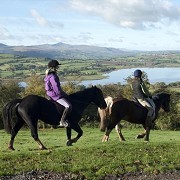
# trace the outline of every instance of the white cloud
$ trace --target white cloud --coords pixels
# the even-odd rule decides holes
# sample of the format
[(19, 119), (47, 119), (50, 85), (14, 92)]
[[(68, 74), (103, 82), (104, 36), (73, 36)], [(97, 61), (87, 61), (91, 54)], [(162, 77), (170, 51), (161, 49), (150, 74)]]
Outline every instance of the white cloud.
[(1, 26), (0, 27), (0, 40), (5, 40), (9, 38), (10, 38), (9, 32), (8, 31), (5, 27)]
[(123, 42), (123, 38), (122, 37), (118, 37), (116, 38), (111, 38), (110, 37), (109, 42)]
[(35, 19), (38, 24), (42, 26), (47, 26), (48, 25), (48, 21), (38, 13), (35, 9), (31, 9), (30, 12), (31, 14)]
[(159, 24), (165, 25), (167, 23), (180, 19), (180, 7), (177, 7), (169, 0), (116, 0), (70, 0), (71, 7), (82, 12), (90, 13), (91, 14), (97, 15), (107, 21), (120, 27), (126, 28), (139, 29), (145, 29), (155, 27), (160, 27)]
[(34, 9), (31, 9), (30, 12), (31, 14), (39, 25), (42, 26), (44, 26), (54, 28), (62, 28), (65, 26), (61, 23), (56, 21), (48, 21), (47, 19), (40, 15), (38, 11)]

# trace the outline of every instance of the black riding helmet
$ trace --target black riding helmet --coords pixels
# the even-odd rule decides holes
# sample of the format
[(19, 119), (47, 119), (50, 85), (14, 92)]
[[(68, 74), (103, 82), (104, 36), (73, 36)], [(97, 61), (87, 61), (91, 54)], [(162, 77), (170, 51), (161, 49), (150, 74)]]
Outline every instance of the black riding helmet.
[(58, 66), (58, 65), (62, 65), (56, 60), (50, 60), (48, 64), (48, 68), (54, 68)]
[(137, 77), (141, 77), (142, 73), (142, 71), (138, 69), (134, 71), (134, 76)]

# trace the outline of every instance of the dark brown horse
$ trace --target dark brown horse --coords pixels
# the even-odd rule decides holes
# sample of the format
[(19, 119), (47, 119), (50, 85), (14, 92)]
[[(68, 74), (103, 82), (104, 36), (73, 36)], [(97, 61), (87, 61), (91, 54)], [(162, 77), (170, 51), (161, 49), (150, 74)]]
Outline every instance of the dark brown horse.
[[(38, 130), (37, 126), (38, 120), (42, 120), (44, 122), (48, 124), (54, 125), (58, 125), (63, 111), (63, 106), (61, 107), (61, 111), (58, 110), (55, 103), (43, 97), (35, 95), (29, 95), (22, 99), (17, 99), (13, 100), (6, 104), (3, 108), (3, 121), (5, 130), (11, 134), (11, 137), (8, 148), (14, 151), (14, 140), (18, 132), (22, 127), (26, 123), (29, 127), (31, 131), (32, 136), (39, 146), (40, 149), (45, 149), (47, 148), (43, 145), (38, 136)], [(67, 136), (67, 145), (71, 145), (76, 142), (82, 136), (83, 132), (81, 128), (78, 123), (80, 120), (85, 109), (90, 103), (94, 103), (97, 106), (101, 108), (106, 108), (106, 103), (104, 100), (103, 94), (101, 90), (95, 86), (69, 95), (69, 99), (72, 104), (72, 110), (69, 115), (68, 120), (71, 126), (66, 128)], [(72, 129), (78, 133), (75, 138), (71, 139), (71, 131)]]
[[(118, 129), (118, 131), (120, 140), (125, 142), (125, 139), (122, 134), (121, 129), (121, 127), (118, 128), (118, 124), (121, 120), (125, 120), (131, 123), (140, 124), (142, 124), (145, 131), (137, 136), (137, 138), (145, 138), (144, 141), (149, 141), (150, 128), (151, 130), (152, 126), (153, 125), (146, 122), (146, 118), (148, 110), (144, 107), (140, 105), (133, 101), (123, 98), (120, 99), (115, 99), (113, 103), (110, 107), (111, 107), (111, 110), (107, 111), (101, 110), (103, 111), (99, 111), (103, 114), (100, 115), (101, 119), (101, 130), (106, 130), (105, 134), (102, 141), (108, 141), (110, 133), (115, 126), (116, 126), (116, 131)], [(155, 104), (155, 116), (153, 120), (153, 124), (154, 124), (156, 119), (157, 119), (158, 113), (161, 107), (165, 112), (170, 112), (170, 94), (164, 93), (159, 93), (152, 97), (152, 98)], [(109, 117), (106, 113), (107, 112), (111, 112), (110, 113)]]

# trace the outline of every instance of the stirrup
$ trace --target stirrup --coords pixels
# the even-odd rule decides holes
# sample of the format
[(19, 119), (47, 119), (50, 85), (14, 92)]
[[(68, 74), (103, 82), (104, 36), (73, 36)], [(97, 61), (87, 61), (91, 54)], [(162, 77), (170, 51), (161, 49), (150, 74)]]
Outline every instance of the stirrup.
[(68, 127), (69, 125), (67, 121), (63, 121), (62, 123), (60, 120), (59, 127)]

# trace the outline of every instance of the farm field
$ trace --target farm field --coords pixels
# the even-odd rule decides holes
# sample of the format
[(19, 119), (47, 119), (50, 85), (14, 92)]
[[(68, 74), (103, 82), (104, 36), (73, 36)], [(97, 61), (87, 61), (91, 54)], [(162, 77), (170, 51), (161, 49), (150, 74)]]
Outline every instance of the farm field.
[[(135, 173), (156, 174), (171, 172), (179, 172), (180, 168), (180, 138), (179, 140), (180, 132), (178, 131), (163, 131), (157, 130), (151, 131), (149, 143), (144, 143), (143, 140), (138, 140), (134, 138), (143, 129), (123, 129), (123, 133), (126, 139), (122, 144), (119, 140), (115, 130), (112, 131), (109, 142), (104, 143), (100, 142), (104, 134), (97, 128), (91, 128), (83, 127), (84, 134), (77, 143), (70, 147), (66, 146), (66, 136), (65, 129), (53, 129), (39, 130), (39, 135), (40, 139), (48, 149), (43, 151), (39, 150), (37, 145), (31, 136), (29, 130), (21, 130), (18, 134), (15, 140), (14, 146), (16, 150), (14, 151), (10, 151), (6, 148), (10, 139), (9, 134), (5, 133), (4, 130), (0, 130), (0, 178), (9, 175), (21, 174), (25, 172), (43, 170), (61, 173), (70, 173), (69, 177), (76, 179), (82, 178), (87, 179), (102, 179), (111, 175), (116, 177), (120, 177), (120, 175), (129, 173), (131, 174)], [(77, 135), (73, 130), (73, 137)]]
[[(179, 67), (180, 61), (178, 53), (174, 53), (166, 54), (162, 53), (158, 54), (150, 53), (141, 53), (131, 56), (108, 59), (85, 59), (58, 59), (61, 61), (62, 65), (59, 72), (59, 75), (63, 81), (78, 80), (76, 81), (89, 80), (102, 79), (104, 78), (103, 74), (116, 70), (137, 67)], [(35, 73), (39, 75), (44, 75), (45, 71), (47, 67), (47, 59), (43, 58), (22, 57), (18, 57), (11, 54), (0, 54), (0, 77), (8, 80), (13, 78), (15, 80), (21, 81)]]

